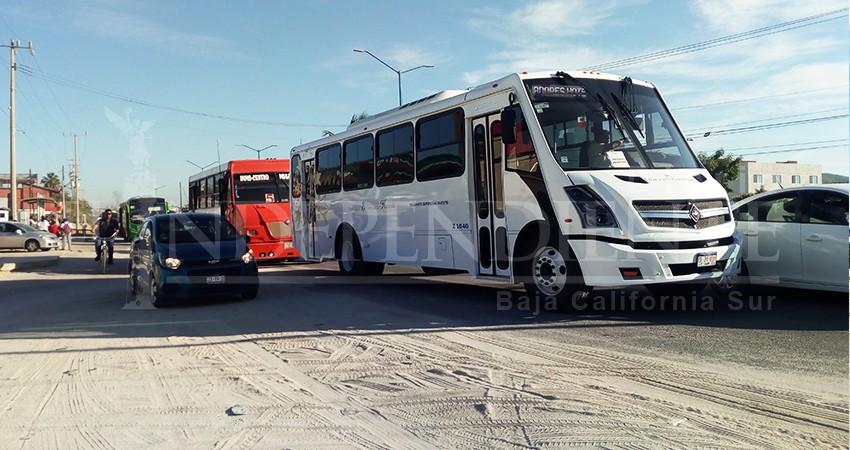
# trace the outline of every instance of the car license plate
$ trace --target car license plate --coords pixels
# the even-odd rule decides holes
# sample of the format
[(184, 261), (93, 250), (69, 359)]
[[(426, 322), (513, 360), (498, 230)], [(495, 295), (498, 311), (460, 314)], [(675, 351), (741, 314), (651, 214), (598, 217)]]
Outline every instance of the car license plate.
[(224, 283), (225, 281), (225, 276), (223, 275), (214, 275), (212, 276), (207, 276), (206, 279), (207, 284), (217, 284)]
[(717, 261), (717, 254), (715, 251), (710, 253), (699, 253), (697, 256), (697, 267), (712, 267), (716, 265)]

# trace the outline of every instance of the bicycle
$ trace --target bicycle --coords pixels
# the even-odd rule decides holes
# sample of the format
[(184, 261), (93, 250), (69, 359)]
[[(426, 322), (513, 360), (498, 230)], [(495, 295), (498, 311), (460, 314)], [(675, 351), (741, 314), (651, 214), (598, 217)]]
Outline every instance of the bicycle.
[(105, 237), (97, 237), (100, 241), (99, 249), (101, 269), (102, 273), (106, 273), (109, 262), (109, 244), (107, 240), (114, 239), (115, 235), (114, 233), (112, 236), (104, 238)]

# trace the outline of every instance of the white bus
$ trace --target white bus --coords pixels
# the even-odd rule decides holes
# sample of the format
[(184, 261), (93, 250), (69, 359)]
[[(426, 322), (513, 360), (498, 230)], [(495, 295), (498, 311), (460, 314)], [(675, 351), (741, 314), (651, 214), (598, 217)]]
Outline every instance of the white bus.
[(739, 239), (735, 233), (727, 192), (697, 160), (653, 84), (598, 72), (516, 73), (469, 90), (442, 92), (351, 124), (346, 131), (295, 147), (291, 153), (293, 233), (295, 248), (309, 261), (338, 260), (342, 274), (381, 274), (385, 264), (421, 265), (427, 273), (448, 269), (468, 272), (472, 277), (523, 283), (531, 295), (560, 299), (584, 298), (593, 287), (604, 288), (682, 282), (704, 285), (711, 279), (740, 272)]

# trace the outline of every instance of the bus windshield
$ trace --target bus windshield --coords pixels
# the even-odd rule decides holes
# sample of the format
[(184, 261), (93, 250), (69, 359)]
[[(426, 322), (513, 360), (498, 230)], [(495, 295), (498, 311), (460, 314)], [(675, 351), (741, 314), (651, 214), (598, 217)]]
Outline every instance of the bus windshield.
[(592, 169), (661, 169), (696, 168), (700, 166), (669, 114), (666, 107), (653, 88), (629, 83), (624, 90), (624, 82), (584, 79), (579, 82), (568, 76), (562, 79), (551, 78), (526, 81), (526, 87), (536, 115), (547, 141), (548, 146), (563, 170)]
[(167, 212), (165, 199), (161, 198), (137, 198), (128, 201), (128, 215), (131, 221), (137, 223), (141, 223), (146, 218), (153, 215)]
[(234, 174), (234, 195), (235, 203), (240, 204), (273, 203), (284, 202), (289, 202), (289, 172), (264, 172), (262, 173), (244, 173)]

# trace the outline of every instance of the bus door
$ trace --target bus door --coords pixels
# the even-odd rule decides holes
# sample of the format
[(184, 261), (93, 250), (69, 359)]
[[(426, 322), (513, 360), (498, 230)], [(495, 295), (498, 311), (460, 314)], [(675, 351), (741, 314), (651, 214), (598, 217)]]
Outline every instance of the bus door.
[(504, 171), (504, 152), (501, 137), (501, 126), (499, 113), (476, 119), (472, 122), (474, 173), (473, 177), (477, 226), (478, 271), (480, 275), (503, 276), (510, 276), (510, 260), (505, 212), (503, 175)]
[(314, 159), (306, 159), (301, 162), (302, 169), (301, 171), (303, 191), (302, 200), (302, 212), (304, 216), (302, 223), (306, 224), (301, 231), (304, 247), (307, 253), (306, 258), (317, 258), (316, 245), (317, 231), (316, 216), (316, 212), (315, 163)]

